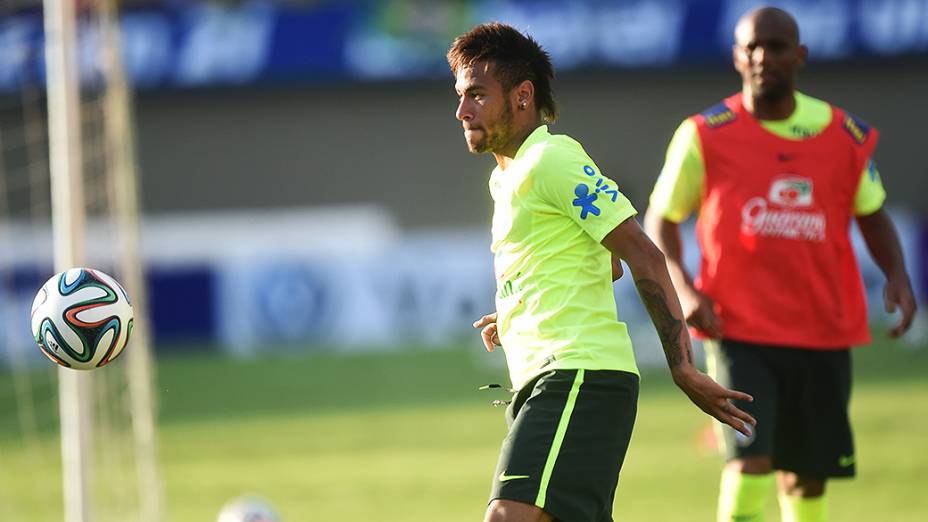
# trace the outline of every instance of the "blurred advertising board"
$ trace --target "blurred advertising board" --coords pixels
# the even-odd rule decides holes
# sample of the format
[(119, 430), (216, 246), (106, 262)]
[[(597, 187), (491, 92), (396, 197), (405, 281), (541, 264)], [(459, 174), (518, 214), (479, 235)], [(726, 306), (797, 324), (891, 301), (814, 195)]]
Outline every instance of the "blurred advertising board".
[[(158, 350), (190, 350), (219, 349), (233, 355), (248, 357), (278, 351), (340, 351), (402, 349), (411, 345), (444, 348), (465, 342), (480, 348), (479, 338), (470, 323), (494, 308), (495, 283), (487, 229), (475, 228), (401, 232), (389, 215), (375, 207), (351, 206), (268, 212), (239, 212), (192, 214), (147, 218), (142, 236), (149, 294), (149, 309)], [(18, 230), (15, 224), (5, 224), (2, 235), (5, 254), (0, 261), (0, 320), (0, 353), (14, 349), (42, 361), (29, 334), (29, 312), (36, 290), (52, 274), (50, 243), (50, 231)], [(619, 317), (628, 324), (641, 364), (661, 364), (664, 357), (649, 317), (639, 301), (632, 278), (628, 273), (614, 286)], [(924, 312), (928, 295), (928, 225), (903, 212), (892, 212)], [(870, 259), (855, 226), (854, 242), (868, 295), (872, 322), (880, 327), (894, 320), (882, 310), (883, 275)], [(698, 267), (698, 253), (691, 223), (683, 228), (687, 263), (692, 271)], [(90, 228), (87, 265), (107, 270), (96, 264), (93, 253), (106, 249), (106, 234), (97, 234)], [(928, 316), (921, 316), (907, 340), (915, 345), (928, 343)]]
[[(418, 0), (288, 2), (264, 0), (243, 0), (239, 2), (130, 2), (122, 17), (124, 63), (133, 84), (141, 89), (429, 78), (447, 75), (444, 56), (453, 38), (477, 23), (495, 20), (508, 22), (530, 33), (548, 49), (559, 71), (623, 68), (652, 68), (722, 64), (730, 62), (733, 26), (740, 15), (763, 2), (756, 0), (623, 0), (619, 1), (517, 0), (426, 1)], [(764, 3), (782, 6), (796, 15), (813, 60), (846, 60), (873, 57), (928, 55), (928, 0), (783, 0)], [(0, 91), (14, 89), (26, 82), (43, 83), (42, 15), (36, 7), (0, 17)], [(99, 62), (95, 57), (102, 39), (91, 29), (80, 45), (81, 76), (92, 82)]]

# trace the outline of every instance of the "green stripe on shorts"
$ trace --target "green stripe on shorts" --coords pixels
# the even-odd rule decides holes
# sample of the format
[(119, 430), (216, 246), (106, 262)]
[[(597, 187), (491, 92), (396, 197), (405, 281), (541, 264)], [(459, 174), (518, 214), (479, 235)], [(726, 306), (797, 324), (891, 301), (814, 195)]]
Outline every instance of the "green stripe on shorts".
[(543, 471), (539, 487), (538, 495), (535, 501), (535, 505), (541, 508), (545, 507), (546, 495), (548, 486), (562, 443), (564, 439), (571, 415), (574, 409), (580, 388), (583, 382), (584, 373), (584, 369), (578, 369), (574, 382), (570, 391), (553, 440)]

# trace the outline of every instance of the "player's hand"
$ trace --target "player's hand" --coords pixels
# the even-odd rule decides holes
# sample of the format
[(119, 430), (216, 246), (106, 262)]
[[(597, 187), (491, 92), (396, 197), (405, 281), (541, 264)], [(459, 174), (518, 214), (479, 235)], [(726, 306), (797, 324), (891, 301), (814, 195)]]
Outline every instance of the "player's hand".
[(492, 352), (496, 346), (501, 346), (497, 329), (497, 313), (495, 312), (490, 314), (485, 315), (473, 323), (473, 328), (482, 328), (481, 333), (482, 341), (488, 352)]
[(624, 273), (624, 269), (622, 265), (621, 261), (618, 257), (614, 256), (611, 258), (612, 276), (612, 281), (614, 282), (621, 278)]
[(672, 372), (674, 381), (701, 410), (745, 435), (750, 437), (756, 421), (751, 415), (735, 406), (731, 401), (738, 400), (753, 402), (753, 397), (745, 393), (731, 390), (721, 386), (707, 375), (691, 366), (687, 366)]
[(688, 325), (693, 327), (707, 335), (713, 339), (718, 339), (722, 338), (721, 320), (715, 312), (713, 302), (708, 296), (693, 288), (680, 292), (681, 307), (685, 318)]
[(913, 290), (908, 277), (903, 276), (888, 279), (884, 289), (884, 296), (885, 308), (888, 313), (894, 313), (898, 308), (901, 312), (902, 316), (896, 326), (889, 331), (890, 337), (897, 338), (906, 332), (911, 326), (915, 312), (917, 308)]

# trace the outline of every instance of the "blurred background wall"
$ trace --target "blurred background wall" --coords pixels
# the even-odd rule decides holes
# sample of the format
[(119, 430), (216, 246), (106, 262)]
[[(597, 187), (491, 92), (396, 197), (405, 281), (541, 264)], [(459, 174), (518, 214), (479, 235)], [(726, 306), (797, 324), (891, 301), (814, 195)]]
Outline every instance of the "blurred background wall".
[[(261, 208), (364, 203), (382, 205), (404, 229), (488, 225), (492, 208), (485, 182), (494, 164), (492, 157), (467, 154), (459, 122), (454, 119), (456, 101), (451, 75), (442, 80), (352, 85), (317, 85), (141, 94), (137, 103), (146, 210), (153, 213), (239, 208)], [(565, 73), (554, 85), (562, 116), (551, 130), (578, 138), (605, 173), (618, 180), (623, 191), (639, 209), (644, 209), (673, 131), (685, 117), (707, 108), (740, 88), (740, 79), (731, 67), (715, 65), (691, 69)], [(928, 187), (928, 164), (913, 160), (913, 153), (926, 144), (922, 127), (928, 124), (928, 62), (811, 64), (799, 79), (802, 91), (843, 107), (880, 129), (882, 135), (876, 156), (889, 196), (889, 204), (918, 208)]]

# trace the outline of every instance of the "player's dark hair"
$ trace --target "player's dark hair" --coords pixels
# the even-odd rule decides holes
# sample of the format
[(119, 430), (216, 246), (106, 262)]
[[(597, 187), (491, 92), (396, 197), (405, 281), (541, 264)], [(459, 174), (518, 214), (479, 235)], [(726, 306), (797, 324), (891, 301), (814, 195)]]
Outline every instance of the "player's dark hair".
[(446, 57), (453, 73), (457, 74), (460, 69), (484, 62), (492, 65), (492, 72), (507, 93), (527, 79), (533, 83), (535, 103), (546, 121), (553, 122), (557, 116), (557, 107), (554, 99), (551, 83), (555, 75), (549, 54), (532, 38), (522, 33), (511, 26), (497, 22), (479, 25), (455, 39)]

